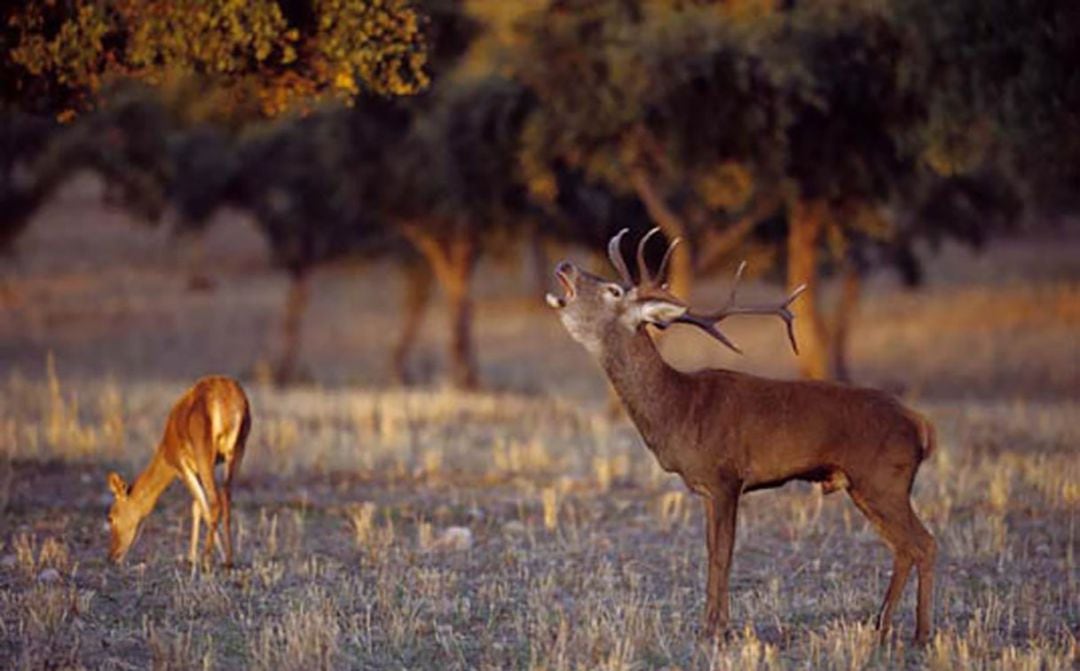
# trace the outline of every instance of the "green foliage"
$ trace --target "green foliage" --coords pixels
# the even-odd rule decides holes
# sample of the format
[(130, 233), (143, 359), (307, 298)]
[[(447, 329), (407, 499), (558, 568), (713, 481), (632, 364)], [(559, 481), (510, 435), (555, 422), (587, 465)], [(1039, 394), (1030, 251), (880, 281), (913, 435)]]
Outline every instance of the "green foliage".
[(518, 27), (522, 34), (521, 45), (513, 64), (515, 75), (534, 93), (540, 104), (540, 112), (529, 119), (523, 161), (530, 182), (550, 185), (549, 166), (557, 160), (585, 168), (589, 174), (603, 177), (613, 184), (620, 180), (617, 163), (621, 137), (643, 116), (642, 98), (649, 84), (640, 65), (636, 32), (640, 26), (640, 13), (633, 3), (610, 1), (578, 3), (571, 12), (556, 5), (523, 18)]
[(174, 127), (168, 111), (151, 91), (139, 86), (123, 86), (111, 92), (100, 107), (54, 135), (37, 167), (42, 186), (49, 191), (82, 169), (97, 172), (105, 181), (107, 198), (135, 215), (138, 221), (157, 222), (167, 206), (167, 190), (172, 174), (167, 145)]
[[(394, 103), (366, 98), (353, 109), (327, 109), (301, 119), (283, 120), (253, 131), (240, 142), (235, 196), (241, 205), (250, 209), (268, 238), (276, 263), (294, 273), (301, 273), (318, 264), (348, 254), (385, 252), (397, 239), (384, 225), (376, 207), (378, 191), (385, 187), (385, 154), (393, 149), (406, 127), (402, 112)], [(218, 194), (230, 194), (230, 189), (221, 189)]]
[(394, 154), (390, 181), (382, 195), (383, 208), (390, 219), (409, 220), (426, 225), (443, 226), (446, 222), (478, 229), (503, 226), (517, 222), (529, 206), (517, 159), (520, 149), (522, 127), (533, 105), (529, 92), (513, 81), (498, 77), (439, 87), (433, 91), (431, 97), (417, 106), (409, 135)]
[(866, 9), (823, 10), (814, 5), (791, 15), (792, 33), (785, 38), (810, 73), (806, 84), (793, 92), (789, 101), (791, 122), (787, 129), (788, 160), (787, 175), (796, 181), (803, 197), (884, 201), (913, 176), (917, 165), (907, 137), (917, 130), (925, 117), (922, 92), (904, 77), (905, 59), (912, 53), (891, 13), (872, 4)]
[[(243, 167), (237, 139), (218, 126), (203, 124), (173, 134), (168, 149), (172, 172), (168, 187), (168, 199), (178, 216), (178, 226), (184, 232), (197, 233), (203, 231), (214, 213), (221, 207), (230, 204), (239, 206), (242, 200), (239, 188)], [(251, 169), (259, 166), (245, 166)]]
[(1006, 164), (1032, 188), (1038, 200), (1075, 205), (1080, 179), (1080, 73), (1075, 66), (1080, 60), (1080, 5), (1069, 0), (962, 0), (940, 4), (929, 0), (899, 0), (904, 18), (918, 27), (920, 68), (932, 105), (932, 119), (926, 140), (935, 166), (944, 174), (953, 174), (987, 160)]
[(31, 115), (15, 110), (0, 110), (0, 252), (10, 251), (11, 247), (47, 194), (47, 188), (43, 183), (37, 167), (39, 157), (55, 130), (56, 124), (39, 116)]
[[(930, 48), (911, 4), (853, 0), (839, 3), (797, 3), (784, 10), (770, 2), (720, 4), (637, 0), (553, 3), (518, 22), (521, 47), (514, 62), (515, 75), (534, 91), (541, 105), (526, 125), (521, 163), (531, 191), (550, 201), (559, 200), (557, 170), (575, 169), (619, 194), (631, 191), (631, 174), (645, 175), (668, 208), (677, 214), (693, 249), (707, 236), (723, 232), (728, 223), (761, 209), (765, 216), (799, 199), (824, 201), (829, 211), (821, 244), (837, 259), (850, 254), (887, 261), (889, 246), (908, 248), (915, 237), (948, 235), (977, 244), (975, 228), (996, 229), (966, 216), (964, 224), (936, 219), (911, 227), (907, 217), (882, 216), (882, 207), (901, 213), (942, 196), (933, 186), (943, 173), (959, 178), (984, 169), (987, 153), (954, 164), (952, 172), (938, 170), (934, 159), (943, 153), (933, 140), (946, 102), (955, 98), (927, 66)], [(983, 207), (1000, 206), (994, 213), (975, 207), (989, 221), (1018, 214), (1010, 195), (996, 200), (980, 199)], [(762, 229), (758, 238), (783, 253), (786, 226)], [(920, 7), (944, 25), (957, 17), (929, 2)], [(948, 119), (970, 131), (982, 128), (958, 113)]]

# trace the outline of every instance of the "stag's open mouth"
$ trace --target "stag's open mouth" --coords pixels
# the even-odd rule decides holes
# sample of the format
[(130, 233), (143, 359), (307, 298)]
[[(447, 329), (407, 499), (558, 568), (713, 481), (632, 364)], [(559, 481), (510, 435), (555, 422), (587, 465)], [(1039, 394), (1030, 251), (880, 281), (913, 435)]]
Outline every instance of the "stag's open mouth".
[(557, 309), (565, 307), (569, 301), (575, 297), (576, 291), (574, 284), (569, 275), (570, 270), (569, 264), (563, 263), (558, 266), (555, 271), (555, 277), (559, 282), (563, 289), (564, 297), (559, 297), (551, 293), (546, 294), (545, 299), (549, 306)]

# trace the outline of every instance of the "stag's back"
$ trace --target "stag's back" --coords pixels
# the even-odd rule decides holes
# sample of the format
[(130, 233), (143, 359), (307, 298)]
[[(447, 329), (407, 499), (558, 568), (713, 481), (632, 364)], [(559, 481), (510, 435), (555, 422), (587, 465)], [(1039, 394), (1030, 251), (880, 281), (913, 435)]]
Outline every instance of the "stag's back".
[(828, 382), (771, 380), (728, 371), (707, 371), (699, 375), (698, 383), (706, 386), (702, 395), (718, 400), (711, 422), (716, 426), (704, 436), (717, 436), (726, 443), (724, 451), (737, 455), (741, 472), (749, 483), (780, 482), (805, 475), (812, 479), (827, 479), (833, 471), (841, 471), (854, 480), (883, 460), (909, 465), (914, 454), (916, 463), (926, 457), (932, 446), (932, 426), (889, 394), (878, 390), (853, 387)]

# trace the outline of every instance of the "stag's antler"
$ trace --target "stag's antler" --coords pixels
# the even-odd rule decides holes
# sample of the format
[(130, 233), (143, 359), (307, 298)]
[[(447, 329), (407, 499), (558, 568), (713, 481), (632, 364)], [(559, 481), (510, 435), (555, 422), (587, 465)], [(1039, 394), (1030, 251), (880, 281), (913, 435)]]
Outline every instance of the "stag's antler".
[[(639, 275), (639, 287), (652, 287), (657, 285), (657, 281), (652, 277), (648, 268), (645, 258), (645, 249), (649, 240), (660, 231), (659, 227), (653, 227), (640, 239), (637, 248), (636, 258)], [(662, 277), (662, 274), (658, 274), (657, 278)]]
[(654, 227), (647, 232), (639, 242), (636, 256), (639, 274), (639, 287), (658, 288), (666, 289), (667, 285), (664, 281), (667, 266), (675, 248), (681, 241), (680, 237), (673, 239), (667, 248), (655, 276), (650, 273), (645, 257), (645, 251), (648, 241), (662, 230), (658, 227)]
[(613, 265), (619, 273), (622, 280), (628, 285), (633, 286), (633, 280), (622, 255), (620, 247), (622, 238), (628, 233), (629, 228), (622, 228), (616, 235), (612, 237), (608, 244), (608, 252), (609, 258)]
[[(639, 280), (636, 285), (640, 288), (667, 288), (663, 281), (667, 267), (674, 249), (680, 242), (680, 238), (675, 238), (667, 249), (655, 277), (649, 270), (644, 256), (647, 242), (662, 229), (655, 227), (647, 232), (639, 242), (636, 255), (639, 276)], [(631, 286), (635, 286), (630, 272), (621, 251), (621, 241), (629, 229), (623, 228), (609, 241), (608, 248), (609, 258), (624, 282)]]
[(800, 285), (781, 303), (773, 305), (740, 306), (736, 304), (736, 296), (738, 285), (747, 265), (744, 260), (738, 267), (727, 303), (719, 309), (709, 313), (699, 314), (688, 311), (669, 323), (685, 323), (697, 326), (736, 352), (741, 354), (741, 350), (716, 328), (716, 324), (730, 316), (750, 314), (759, 315), (776, 315), (785, 322), (790, 343), (795, 353), (799, 352), (793, 328), (794, 316), (789, 307), (808, 287), (804, 284)]
[[(776, 315), (785, 322), (789, 339), (794, 352), (798, 355), (798, 347), (794, 332), (794, 316), (789, 307), (806, 289), (805, 284), (799, 286), (782, 302), (776, 305), (763, 305), (741, 306), (736, 304), (737, 288), (747, 265), (744, 260), (738, 267), (727, 303), (720, 309), (710, 313), (701, 314), (688, 310), (682, 315), (666, 323), (656, 325), (665, 329), (673, 323), (683, 323), (697, 326), (735, 352), (741, 354), (742, 350), (717, 328), (717, 324), (732, 315)], [(645, 249), (649, 240), (661, 230), (655, 226), (641, 238), (637, 247), (636, 258), (640, 281), (635, 285), (621, 251), (621, 241), (629, 229), (621, 229), (610, 241), (608, 247), (609, 258), (625, 283), (637, 287), (639, 294), (647, 292), (651, 295), (683, 305), (681, 300), (668, 292), (663, 280), (668, 263), (676, 246), (681, 242), (677, 237), (668, 246), (655, 276), (650, 273), (645, 258)]]

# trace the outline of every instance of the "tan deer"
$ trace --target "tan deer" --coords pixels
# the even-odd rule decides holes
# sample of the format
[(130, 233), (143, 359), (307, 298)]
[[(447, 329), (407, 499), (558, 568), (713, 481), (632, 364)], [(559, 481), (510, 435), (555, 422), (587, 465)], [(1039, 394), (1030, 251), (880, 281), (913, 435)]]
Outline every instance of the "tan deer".
[(619, 248), (625, 229), (611, 240), (607, 251), (622, 280), (611, 282), (563, 261), (554, 270), (565, 296), (546, 295), (568, 332), (598, 359), (646, 444), (666, 471), (679, 474), (689, 488), (704, 498), (707, 522), (708, 578), (705, 630), (710, 635), (726, 628), (729, 618), (728, 585), (739, 498), (746, 491), (777, 487), (791, 480), (822, 482), (826, 493), (844, 488), (890, 546), (894, 555), (893, 573), (876, 623), (884, 636), (913, 565), (918, 569), (916, 641), (926, 643), (931, 632), (935, 542), (911, 508), (910, 495), (918, 467), (934, 448), (934, 429), (927, 420), (881, 391), (822, 382), (770, 380), (722, 369), (683, 374), (665, 363), (645, 328), (650, 323), (662, 329), (679, 322), (696, 326), (735, 351), (739, 350), (716, 327), (728, 316), (746, 314), (777, 315), (786, 322), (793, 349), (797, 351), (789, 305), (803, 291), (801, 286), (781, 304), (770, 306), (738, 306), (734, 286), (726, 306), (709, 314), (694, 313), (661, 282), (673, 242), (654, 279), (644, 261), (645, 244), (655, 229), (639, 242), (637, 258), (640, 280), (635, 286)]
[[(241, 462), (251, 421), (248, 400), (238, 381), (222, 376), (209, 376), (198, 380), (174, 405), (168, 417), (164, 434), (150, 463), (129, 487), (117, 473), (109, 473), (108, 484), (115, 498), (108, 517), (111, 536), (109, 555), (114, 562), (121, 563), (138, 536), (143, 521), (153, 510), (159, 497), (179, 475), (192, 494), (192, 527), (189, 554), (193, 573), (196, 566), (201, 519), (206, 521), (208, 530), (203, 552), (204, 563), (210, 563), (215, 537), (219, 539), (219, 521), (225, 526), (223, 558), (226, 566), (231, 566), (233, 557), (231, 525), (231, 485)], [(224, 462), (224, 476), (219, 486), (215, 479), (214, 469), (217, 462)]]

